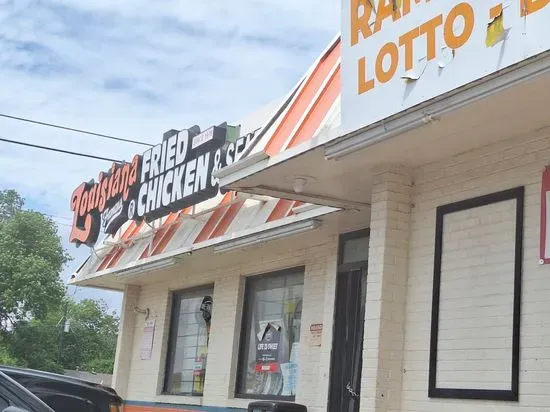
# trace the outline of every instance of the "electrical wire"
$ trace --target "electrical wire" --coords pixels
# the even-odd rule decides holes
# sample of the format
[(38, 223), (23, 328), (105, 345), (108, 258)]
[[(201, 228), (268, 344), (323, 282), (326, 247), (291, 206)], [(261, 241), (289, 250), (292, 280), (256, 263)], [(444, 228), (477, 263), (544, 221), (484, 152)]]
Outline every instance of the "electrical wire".
[(103, 157), (84, 153), (76, 152), (45, 146), (37, 145), (29, 143), (8, 139), (0, 137), (0, 141), (19, 145), (38, 149), (51, 151), (66, 154), (83, 157), (106, 161), (111, 162), (120, 163), (124, 163), (120, 160)]
[(151, 147), (155, 145), (139, 141), (112, 136), (98, 133), (92, 132), (85, 130), (73, 128), (65, 126), (58, 125), (51, 123), (38, 121), (26, 118), (14, 116), (6, 114), (0, 113), (0, 117), (31, 123), (48, 127), (50, 127), (78, 133), (90, 135), (107, 139), (136, 144)]
[(71, 221), (74, 219), (70, 217), (59, 216), (46, 213), (42, 212), (38, 212), (49, 217), (56, 219), (62, 219), (66, 220)]

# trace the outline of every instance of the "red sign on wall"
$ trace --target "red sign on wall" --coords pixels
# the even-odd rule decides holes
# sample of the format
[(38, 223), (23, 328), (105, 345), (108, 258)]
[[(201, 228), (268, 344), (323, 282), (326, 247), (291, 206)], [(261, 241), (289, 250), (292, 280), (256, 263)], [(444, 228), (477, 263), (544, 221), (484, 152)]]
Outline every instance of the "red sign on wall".
[(550, 222), (550, 166), (545, 168), (542, 179), (541, 198), (541, 214), (540, 237), (540, 264), (550, 264), (550, 228), (547, 226)]

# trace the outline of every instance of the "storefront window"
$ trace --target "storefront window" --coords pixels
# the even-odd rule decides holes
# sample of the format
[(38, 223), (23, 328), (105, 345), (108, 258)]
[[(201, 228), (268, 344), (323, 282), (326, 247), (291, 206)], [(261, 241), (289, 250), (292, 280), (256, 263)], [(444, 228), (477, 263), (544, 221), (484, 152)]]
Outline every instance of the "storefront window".
[(243, 333), (242, 337), (237, 390), (238, 395), (244, 397), (263, 397), (267, 398), (280, 397), (291, 398), (295, 397), (298, 366), (304, 274), (304, 269), (300, 268), (259, 277), (247, 278), (243, 322)]
[(212, 288), (204, 288), (204, 289), (175, 293), (173, 299), (172, 319), (165, 382), (165, 393), (172, 394), (196, 396), (202, 396), (206, 369), (206, 361), (210, 327), (210, 321), (212, 306)]

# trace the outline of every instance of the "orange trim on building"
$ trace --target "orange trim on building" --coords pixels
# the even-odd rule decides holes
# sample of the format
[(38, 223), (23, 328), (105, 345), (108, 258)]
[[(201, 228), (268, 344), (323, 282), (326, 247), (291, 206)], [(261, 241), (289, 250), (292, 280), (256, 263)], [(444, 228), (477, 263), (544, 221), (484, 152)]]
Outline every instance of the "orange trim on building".
[[(118, 246), (119, 247), (113, 247), (111, 250), (103, 259), (97, 270), (98, 271), (103, 270), (111, 266), (112, 268), (111, 263), (119, 253), (122, 254), (124, 250), (122, 247)], [(131, 234), (137, 225), (133, 220), (128, 227), (121, 236), (121, 240), (126, 240), (133, 235)]]
[(290, 142), (287, 147), (287, 149), (298, 145), (301, 143), (312, 139), (315, 133), (322, 123), (340, 93), (341, 85), (340, 67), (338, 67), (333, 74), (322, 93), (316, 101)]
[(233, 199), (233, 192), (229, 192), (224, 195), (222, 200), (219, 204), (220, 207), (214, 211), (203, 228), (199, 234), (195, 239), (193, 243), (195, 244), (204, 241), (208, 240), (218, 224), (218, 223), (225, 213), (228, 208), (221, 206), (226, 205)]
[[(340, 67), (335, 68), (341, 53), (341, 42), (339, 38), (322, 57), (307, 77), (286, 111), (266, 146), (265, 151), (270, 156), (280, 153), (284, 149), (293, 147), (312, 138), (321, 125), (339, 95), (341, 86)], [(198, 243), (224, 235), (227, 231), (243, 206), (244, 201), (228, 205), (234, 198), (234, 192), (227, 192), (218, 204), (218, 208), (212, 212), (208, 220), (193, 243)], [(161, 254), (184, 223), (176, 220), (184, 213), (189, 213), (185, 210), (170, 214), (161, 227), (154, 235), (149, 247), (144, 250), (139, 259)], [(266, 222), (271, 222), (294, 214), (291, 209), (304, 203), (285, 200), (279, 200)], [(115, 267), (119, 262), (126, 249), (120, 246), (115, 246), (103, 259), (97, 271)], [(126, 241), (138, 234), (143, 225), (133, 222), (120, 239)]]
[[(154, 235), (152, 240), (151, 247), (148, 247), (144, 250), (139, 259), (143, 259), (150, 256), (154, 255), (154, 252), (158, 246), (162, 239), (166, 233), (174, 223), (179, 216), (179, 213), (170, 213), (162, 225), (159, 229)], [(151, 250), (151, 254), (149, 256), (149, 250)]]
[(177, 213), (177, 222), (171, 224), (166, 228), (162, 237), (152, 251), (151, 256), (157, 255), (163, 252), (166, 247), (179, 228), (184, 222), (180, 219), (182, 215), (188, 214), (192, 208), (190, 207)]
[(334, 67), (340, 56), (341, 43), (339, 39), (336, 45), (328, 52), (315, 68), (307, 80), (304, 86), (289, 108), (270, 140), (266, 146), (265, 151), (270, 157), (279, 153), (290, 135), (306, 111)]
[(267, 220), (267, 222), (272, 222), (287, 216), (292, 207), (294, 201), (284, 199), (280, 199), (273, 210), (269, 216)]
[(224, 235), (235, 218), (244, 204), (244, 201), (232, 204), (226, 211), (224, 215), (217, 225), (214, 231), (210, 234), (209, 239), (212, 239)]
[(287, 214), (287, 216), (291, 216), (296, 214), (295, 213), (294, 214), (293, 209), (298, 207), (304, 204), (304, 202), (300, 201), (295, 201), (293, 205), (290, 208)]
[[(116, 253), (112, 258), (109, 263), (107, 267), (109, 268), (113, 268), (118, 262), (124, 253), (125, 249), (125, 248), (120, 246), (116, 248)], [(133, 221), (131, 225), (132, 229), (129, 234), (129, 236), (125, 238), (123, 235), (123, 240), (125, 241), (129, 241), (138, 234), (141, 228), (142, 228), (143, 222), (141, 222), (137, 224)]]

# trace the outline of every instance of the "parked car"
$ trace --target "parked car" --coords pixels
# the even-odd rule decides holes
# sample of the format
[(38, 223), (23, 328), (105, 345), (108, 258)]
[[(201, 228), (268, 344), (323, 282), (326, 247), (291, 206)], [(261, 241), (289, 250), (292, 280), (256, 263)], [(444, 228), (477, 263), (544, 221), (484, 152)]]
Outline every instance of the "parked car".
[(28, 390), (18, 383), (0, 371), (0, 412), (55, 412), (37, 397)]
[(120, 412), (122, 409), (122, 400), (118, 395), (114, 389), (95, 383), (89, 382), (76, 378), (58, 374), (28, 369), (0, 366), (0, 372), (2, 372), (26, 388), (50, 407), (55, 412)]

